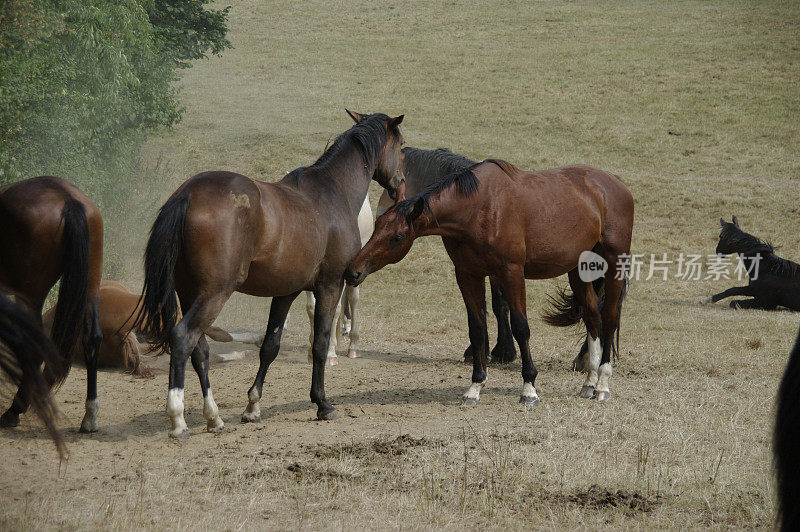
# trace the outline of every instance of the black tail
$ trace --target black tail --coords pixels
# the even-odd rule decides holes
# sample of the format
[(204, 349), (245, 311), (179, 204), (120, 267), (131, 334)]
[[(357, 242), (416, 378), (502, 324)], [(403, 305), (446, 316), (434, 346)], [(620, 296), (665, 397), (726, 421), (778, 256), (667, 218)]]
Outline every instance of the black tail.
[(781, 531), (797, 530), (800, 525), (800, 468), (800, 455), (798, 451), (800, 444), (800, 334), (799, 334), (778, 390), (776, 420), (773, 441), (774, 463), (776, 472), (778, 493), (778, 521)]
[(162, 207), (152, 227), (145, 253), (145, 278), (142, 294), (142, 307), (135, 319), (132, 329), (139, 331), (151, 341), (154, 349), (169, 350), (170, 332), (177, 320), (178, 314), (178, 303), (175, 291), (175, 282), (174, 271), (179, 255), (183, 249), (184, 226), (190, 200), (186, 194), (180, 194), (169, 199)]
[(50, 387), (43, 376), (40, 369), (43, 363), (48, 368), (58, 371), (63, 369), (65, 361), (54, 345), (44, 333), (40, 323), (32, 314), (19, 305), (0, 295), (0, 369), (20, 390), (26, 403), (30, 405), (44, 424), (57, 449), (61, 458), (65, 458), (66, 452), (63, 440), (55, 425), (57, 410), (50, 393)]
[(74, 199), (66, 199), (60, 222), (63, 227), (62, 242), (64, 250), (61, 280), (51, 335), (54, 343), (68, 363), (64, 367), (63, 374), (54, 375), (54, 386), (58, 387), (66, 377), (78, 346), (85, 348), (86, 338), (85, 332), (87, 323), (89, 268), (89, 233), (84, 206)]
[[(555, 296), (548, 296), (552, 309), (543, 311), (542, 318), (548, 325), (559, 327), (569, 327), (579, 324), (583, 316), (583, 312), (574, 294), (566, 287), (561, 287)], [(628, 279), (627, 274), (623, 279), (623, 287), (617, 304), (619, 321), (612, 347), (613, 361), (619, 360), (619, 336), (621, 325), (622, 304), (628, 290)], [(598, 305), (602, 307), (605, 299), (604, 278), (600, 278), (592, 282), (598, 297)]]
[[(577, 298), (567, 286), (557, 289), (557, 294), (548, 298), (550, 304), (553, 308), (542, 311), (542, 318), (548, 325), (559, 327), (570, 327), (578, 324), (583, 316), (582, 309), (578, 303)], [(604, 277), (593, 281), (593, 286), (599, 298), (599, 305), (602, 306), (604, 299)]]

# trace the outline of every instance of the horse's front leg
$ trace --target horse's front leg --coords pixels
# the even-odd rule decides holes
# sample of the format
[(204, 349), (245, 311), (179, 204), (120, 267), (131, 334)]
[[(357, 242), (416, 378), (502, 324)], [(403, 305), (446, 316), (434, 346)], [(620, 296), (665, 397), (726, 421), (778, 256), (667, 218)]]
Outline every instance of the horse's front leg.
[(358, 315), (358, 308), (360, 297), (360, 288), (347, 286), (345, 290), (345, 295), (349, 309), (350, 317), (350, 326), (348, 334), (349, 338), (349, 346), (347, 356), (351, 358), (358, 358), (358, 344), (360, 337), (357, 315)]
[(519, 347), (522, 365), (523, 386), (519, 402), (527, 406), (537, 406), (540, 401), (535, 386), (535, 382), (538, 372), (532, 360), (530, 349), (530, 329), (527, 318), (525, 278), (523, 268), (509, 265), (503, 275), (499, 280), (508, 303), (510, 318), (510, 325), (512, 333)]
[(338, 418), (335, 410), (326, 399), (324, 387), (324, 376), (326, 361), (326, 357), (330, 343), (334, 316), (342, 291), (343, 281), (341, 276), (334, 281), (321, 284), (315, 291), (316, 305), (314, 316), (314, 335), (312, 348), (313, 364), (310, 398), (318, 406), (317, 418), (321, 420), (334, 420)]
[(748, 284), (747, 286), (737, 287), (733, 287), (715, 295), (703, 298), (700, 300), (700, 304), (705, 305), (711, 303), (715, 303), (723, 299), (734, 296), (750, 296), (754, 295), (751, 290), (751, 288)]
[(462, 404), (472, 406), (477, 405), (480, 399), (480, 393), (485, 384), (487, 377), (487, 357), (488, 345), (486, 325), (485, 284), (484, 278), (456, 268), (456, 279), (464, 300), (467, 311), (469, 335), (473, 359), (473, 366), (472, 383), (462, 398)]
[[(316, 304), (316, 300), (315, 295), (311, 292), (307, 292), (307, 300), (306, 311), (309, 318), (310, 325), (309, 342), (308, 361), (310, 364), (313, 360), (314, 326), (314, 319)], [(332, 335), (327, 349), (326, 364), (330, 366), (338, 365), (338, 357), (336, 353), (337, 343), (340, 335)], [(337, 305), (334, 320), (334, 325), (338, 327), (338, 320), (341, 310), (341, 300)]]
[(242, 422), (259, 422), (261, 418), (260, 401), (262, 394), (263, 385), (266, 373), (279, 352), (281, 336), (285, 326), (287, 316), (292, 303), (301, 292), (297, 292), (287, 296), (273, 298), (270, 311), (266, 333), (259, 352), (260, 362), (258, 371), (253, 384), (248, 392), (248, 405), (243, 413), (241, 418)]

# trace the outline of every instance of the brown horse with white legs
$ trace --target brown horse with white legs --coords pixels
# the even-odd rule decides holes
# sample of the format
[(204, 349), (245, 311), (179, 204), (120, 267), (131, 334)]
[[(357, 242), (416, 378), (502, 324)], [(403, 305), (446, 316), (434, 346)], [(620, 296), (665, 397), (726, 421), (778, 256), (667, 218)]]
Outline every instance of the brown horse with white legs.
[[(400, 201), (378, 218), (372, 238), (351, 263), (345, 274), (348, 283), (358, 285), (370, 273), (403, 259), (416, 237), (441, 234), (447, 252), (455, 267), (455, 275), (467, 308), (470, 343), (474, 352), (472, 384), (463, 398), (466, 404), (477, 404), (486, 379), (486, 322), (484, 289), (486, 276), (494, 276), (500, 284), (510, 307), (512, 333), (521, 351), (523, 386), (520, 402), (532, 406), (539, 402), (534, 383), (537, 373), (529, 349), (530, 332), (526, 312), (525, 279), (551, 278), (567, 273), (575, 297), (570, 300), (580, 307), (572, 313), (582, 316), (588, 331), (587, 376), (580, 394), (603, 401), (608, 398), (612, 351), (617, 354), (615, 338), (624, 294), (624, 275), (618, 275), (616, 265), (629, 253), (634, 211), (632, 195), (620, 179), (612, 174), (587, 166), (574, 166), (535, 172), (525, 172), (504, 161), (487, 160), (472, 167), (445, 177), (411, 199)], [(605, 298), (601, 309), (593, 283), (581, 281), (578, 268), (580, 255), (589, 249), (598, 254), (610, 265), (602, 281)]]
[[(336, 412), (325, 397), (324, 370), (334, 312), (342, 291), (344, 269), (360, 248), (357, 216), (373, 179), (386, 188), (392, 188), (400, 168), (402, 137), (398, 127), (404, 117), (391, 118), (383, 114), (364, 115), (348, 112), (357, 124), (339, 136), (313, 165), (294, 170), (277, 183), (263, 183), (232, 172), (205, 172), (188, 179), (162, 207), (151, 231), (146, 251), (143, 309), (133, 326), (171, 352), (167, 412), (172, 424), (172, 437), (184, 437), (189, 434), (183, 415), (184, 376), (186, 362), (190, 355), (201, 384), (207, 428), (211, 433), (224, 428), (208, 382), (209, 347), (204, 334), (233, 292), (273, 298), (265, 338), (260, 350), (260, 366), (248, 396), (248, 405), (241, 418), (244, 422), (260, 420), (260, 401), (265, 374), (277, 355), (285, 319), (291, 304), (301, 291), (312, 290), (316, 299), (311, 399), (318, 406), (318, 419), (336, 419)], [(173, 327), (178, 311), (176, 291), (184, 317)]]
[[(0, 187), (0, 283), (22, 296), (27, 302), (40, 323), (45, 298), (57, 281), (61, 279), (52, 332), (53, 342), (68, 362), (62, 366), (63, 371), (46, 371), (50, 386), (58, 386), (65, 378), (76, 351), (80, 351), (86, 360), (87, 374), (86, 412), (80, 427), (81, 433), (98, 431), (97, 366), (98, 352), (102, 337), (99, 327), (98, 292), (102, 267), (103, 223), (98, 207), (74, 185), (60, 178), (41, 176)], [(19, 415), (28, 409), (25, 390), (20, 389), (11, 406), (0, 418), (0, 426), (16, 426), (19, 422)]]

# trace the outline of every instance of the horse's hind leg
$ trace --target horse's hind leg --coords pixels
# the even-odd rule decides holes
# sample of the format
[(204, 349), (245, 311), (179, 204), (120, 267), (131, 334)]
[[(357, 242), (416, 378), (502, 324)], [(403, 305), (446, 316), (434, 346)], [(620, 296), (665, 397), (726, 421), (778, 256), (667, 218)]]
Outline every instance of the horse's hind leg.
[(625, 280), (617, 278), (617, 271), (609, 270), (606, 274), (604, 284), (605, 297), (601, 311), (602, 329), (602, 350), (595, 396), (598, 401), (604, 401), (610, 397), (610, 379), (613, 372), (611, 362), (612, 350), (617, 349), (616, 345), (615, 336), (618, 332), (620, 320), (621, 299)]
[(87, 323), (84, 355), (87, 374), (87, 393), (85, 405), (85, 413), (80, 426), (80, 432), (85, 433), (96, 432), (99, 428), (97, 417), (99, 409), (99, 400), (97, 396), (97, 373), (100, 347), (103, 337), (99, 319), (99, 296), (95, 295), (91, 301), (87, 315)]
[[(578, 303), (582, 309), (582, 315), (587, 331), (585, 355), (575, 365), (586, 372), (586, 378), (579, 394), (582, 398), (593, 398), (598, 379), (598, 373), (602, 351), (600, 338), (601, 318), (598, 306), (598, 298), (592, 283), (586, 283), (580, 280), (577, 268), (569, 272), (569, 282)], [(585, 353), (582, 348), (581, 353)]]
[(754, 295), (749, 285), (745, 286), (730, 288), (720, 293), (700, 299), (700, 304), (705, 305), (711, 303), (715, 303), (723, 299), (734, 296), (750, 296)]
[(219, 415), (219, 410), (214, 400), (208, 375), (209, 369), (209, 346), (205, 334), (201, 334), (196, 346), (193, 350), (191, 356), (192, 365), (199, 378), (202, 394), (204, 398), (204, 404), (203, 415), (207, 422), (207, 431), (212, 433), (216, 432), (220, 432), (224, 430), (224, 423)]
[(347, 356), (351, 358), (358, 358), (358, 344), (360, 337), (357, 315), (360, 296), (360, 288), (347, 286), (345, 290), (345, 295), (349, 307), (350, 319), (350, 328), (348, 333), (349, 341), (349, 346)]
[(264, 379), (269, 367), (276, 357), (279, 351), (281, 335), (285, 327), (286, 317), (293, 302), (299, 294), (299, 292), (287, 296), (277, 297), (272, 300), (266, 333), (259, 352), (260, 362), (258, 371), (255, 380), (248, 393), (248, 405), (242, 415), (241, 422), (257, 422), (261, 420), (260, 402)]
[[(169, 386), (166, 411), (171, 423), (170, 437), (179, 438), (188, 437), (188, 429), (184, 417), (184, 394), (185, 368), (188, 357), (195, 349), (204, 329), (210, 325), (216, 317), (230, 294), (218, 294), (211, 297), (199, 297), (192, 302), (177, 325), (172, 328), (170, 335), (170, 357)], [(189, 304), (182, 299), (181, 303), (184, 308)]]

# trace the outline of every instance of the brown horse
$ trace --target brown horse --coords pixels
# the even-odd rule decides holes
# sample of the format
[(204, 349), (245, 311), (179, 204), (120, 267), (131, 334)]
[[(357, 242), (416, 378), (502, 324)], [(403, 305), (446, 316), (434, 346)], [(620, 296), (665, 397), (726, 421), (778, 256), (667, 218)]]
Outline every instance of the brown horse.
[[(608, 398), (612, 351), (618, 352), (614, 335), (618, 328), (625, 277), (617, 274), (615, 266), (630, 249), (634, 209), (632, 195), (617, 176), (588, 166), (575, 166), (535, 172), (525, 172), (504, 161), (488, 160), (462, 171), (452, 174), (433, 184), (414, 198), (398, 202), (377, 220), (373, 236), (344, 273), (349, 284), (358, 285), (368, 274), (403, 258), (417, 237), (436, 234), (443, 237), (445, 248), (455, 267), (456, 279), (467, 308), (470, 343), (474, 352), (472, 385), (463, 397), (465, 404), (476, 404), (486, 380), (486, 325), (484, 289), (486, 276), (494, 276), (499, 281), (510, 307), (512, 332), (520, 348), (524, 384), (520, 401), (531, 406), (540, 402), (533, 383), (537, 373), (528, 347), (530, 334), (526, 311), (525, 280), (551, 278), (567, 273), (575, 297), (565, 301), (580, 309), (562, 309), (583, 318), (588, 331), (587, 376), (580, 395), (602, 401)], [(580, 254), (590, 250), (598, 254), (610, 265), (602, 281), (605, 298), (601, 310), (593, 283), (582, 281), (578, 267)]]
[[(205, 172), (188, 179), (163, 206), (152, 228), (145, 255), (145, 282), (143, 292), (143, 308), (134, 325), (171, 352), (167, 412), (172, 424), (172, 437), (185, 437), (189, 433), (183, 416), (184, 374), (188, 356), (200, 379), (208, 431), (215, 432), (224, 428), (208, 382), (209, 347), (204, 334), (234, 291), (272, 299), (265, 339), (260, 350), (260, 366), (248, 396), (248, 404), (241, 421), (260, 421), (260, 401), (265, 373), (277, 355), (285, 319), (292, 302), (301, 291), (312, 290), (316, 299), (311, 399), (318, 407), (318, 419), (336, 419), (336, 412), (324, 396), (324, 373), (333, 316), (342, 291), (344, 269), (360, 248), (357, 216), (373, 178), (385, 188), (392, 188), (400, 170), (402, 137), (398, 127), (403, 117), (391, 118), (383, 114), (364, 115), (347, 111), (357, 124), (339, 136), (313, 165), (294, 170), (277, 183), (263, 183), (232, 172)], [(177, 314), (176, 291), (184, 317), (173, 327)]]
[(19, 392), (26, 403), (32, 406), (33, 410), (43, 423), (54, 442), (61, 457), (65, 457), (66, 452), (62, 438), (56, 427), (55, 420), (57, 412), (54, 402), (50, 394), (50, 386), (41, 369), (43, 365), (50, 371), (66, 372), (65, 360), (42, 330), (40, 322), (23, 302), (23, 297), (0, 285), (0, 370), (14, 385), (19, 387)]
[[(52, 332), (53, 341), (67, 363), (61, 366), (64, 371), (46, 371), (50, 386), (57, 386), (65, 379), (76, 351), (81, 350), (87, 366), (87, 386), (86, 409), (80, 428), (81, 432), (94, 432), (98, 430), (97, 367), (98, 352), (102, 337), (99, 327), (98, 306), (98, 291), (102, 267), (103, 222), (97, 206), (75, 186), (61, 178), (42, 176), (0, 187), (0, 283), (24, 297), (41, 325), (41, 313), (45, 299), (57, 280), (61, 279)], [(27, 394), (21, 387), (11, 406), (0, 419), (0, 426), (17, 426), (20, 414), (27, 410)]]

